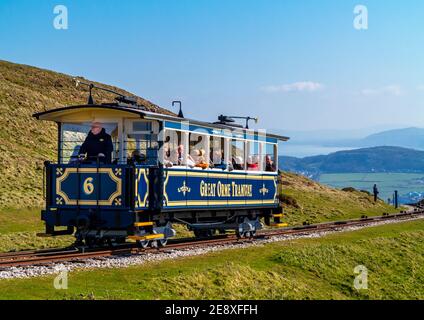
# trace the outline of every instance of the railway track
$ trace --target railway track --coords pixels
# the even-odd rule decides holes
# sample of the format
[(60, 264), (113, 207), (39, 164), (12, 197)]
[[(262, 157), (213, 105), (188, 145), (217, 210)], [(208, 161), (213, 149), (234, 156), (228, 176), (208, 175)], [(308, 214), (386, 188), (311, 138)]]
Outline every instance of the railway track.
[(414, 210), (388, 215), (368, 217), (364, 217), (357, 219), (329, 222), (324, 223), (298, 226), (275, 229), (262, 230), (253, 238), (239, 238), (235, 235), (219, 236), (202, 240), (190, 238), (175, 240), (171, 242), (165, 247), (140, 249), (134, 244), (127, 244), (111, 248), (104, 248), (92, 249), (69, 247), (71, 248), (62, 248), (38, 250), (32, 250), (4, 253), (0, 254), (0, 269), (4, 270), (13, 267), (49, 265), (54, 263), (65, 262), (82, 262), (86, 259), (97, 259), (106, 257), (142, 254), (148, 252), (152, 253), (180, 249), (180, 250), (189, 248), (241, 243), (252, 242), (276, 236), (303, 234), (343, 229), (355, 226), (365, 226), (376, 222), (392, 220), (406, 220), (416, 216), (424, 215), (424, 208), (415, 208)]

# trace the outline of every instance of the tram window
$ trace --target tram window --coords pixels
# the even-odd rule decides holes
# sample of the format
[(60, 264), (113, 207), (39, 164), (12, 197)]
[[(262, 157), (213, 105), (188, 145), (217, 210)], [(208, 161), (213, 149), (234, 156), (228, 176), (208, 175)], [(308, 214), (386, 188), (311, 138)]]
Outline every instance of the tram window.
[(210, 149), (210, 161), (213, 167), (213, 168), (222, 169), (226, 169), (227, 167), (224, 156), (225, 156), (225, 139), (221, 137), (212, 136), (211, 138)]
[(246, 161), (248, 171), (259, 171), (259, 143), (256, 141), (248, 141), (247, 144), (247, 157)]
[(173, 130), (166, 130), (165, 135), (165, 140), (163, 148), (163, 152), (164, 156), (163, 163), (165, 167), (179, 166), (184, 165), (184, 160), (185, 156), (184, 155), (185, 150), (183, 141), (182, 140), (182, 132)]
[(208, 136), (200, 134), (194, 133), (190, 133), (189, 142), (189, 153), (187, 156), (187, 166), (191, 167), (191, 168), (195, 167), (205, 169), (209, 167), (209, 162), (207, 157), (208, 143)]
[(152, 130), (152, 122), (148, 121), (134, 121), (132, 131), (135, 132), (148, 132), (153, 133)]
[(274, 172), (277, 170), (276, 159), (277, 148), (275, 144), (265, 143), (264, 145), (264, 149), (263, 166), (264, 170), (268, 172)]
[[(71, 163), (77, 161), (78, 156), (81, 145), (83, 144), (87, 136), (91, 129), (91, 122), (84, 123), (62, 123), (61, 132), (60, 142), (59, 159), (60, 163)], [(105, 123), (107, 124), (102, 124), (107, 133), (111, 135), (114, 149), (112, 156), (112, 161), (118, 157), (119, 147), (117, 124), (111, 123)]]
[(232, 139), (231, 144), (231, 157), (232, 165), (234, 170), (244, 170), (245, 166), (245, 158), (244, 160), (245, 154), (245, 141), (241, 140)]
[(125, 141), (126, 145), (125, 149), (125, 153), (129, 162), (144, 164), (157, 164), (158, 144), (156, 135), (146, 134), (127, 134)]
[(259, 149), (259, 143), (256, 141), (248, 141), (247, 146), (248, 146), (247, 153), (247, 170), (250, 171), (258, 171), (260, 170), (259, 165), (259, 156), (260, 158)]
[(157, 164), (158, 158), (158, 133), (153, 128), (155, 127), (153, 122), (149, 121), (131, 121), (126, 124), (127, 132), (124, 137), (125, 146), (124, 150), (124, 154), (126, 157), (128, 163), (132, 163), (153, 165)]

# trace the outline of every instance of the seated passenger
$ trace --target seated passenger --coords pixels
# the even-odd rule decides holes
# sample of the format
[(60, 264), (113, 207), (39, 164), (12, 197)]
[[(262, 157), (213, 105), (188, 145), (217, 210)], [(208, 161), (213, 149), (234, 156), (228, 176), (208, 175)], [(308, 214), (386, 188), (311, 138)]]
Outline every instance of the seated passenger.
[(193, 154), (194, 153), (195, 155), (190, 159), (193, 159), (195, 163), (195, 167), (199, 167), (200, 168), (205, 169), (209, 167), (209, 165), (206, 161), (205, 156), (206, 153), (204, 149), (199, 149), (201, 150), (194, 150)]
[[(178, 147), (178, 165), (183, 166), (187, 166), (193, 169), (196, 164), (194, 160), (189, 154), (187, 155), (185, 155), (184, 149), (184, 145), (182, 144), (181, 143)], [(186, 158), (183, 157), (186, 156)]]
[(182, 166), (187, 166), (191, 168), (195, 167), (195, 162), (191, 156), (187, 155), (186, 159), (184, 159), (184, 145), (180, 144), (176, 150), (171, 151), (170, 161), (175, 165)]
[(173, 166), (173, 162), (171, 160), (171, 153), (169, 149), (169, 144), (165, 143), (163, 149), (163, 157), (164, 155), (163, 163), (164, 167), (171, 167)]
[(180, 144), (177, 148), (178, 160), (177, 164), (179, 165), (183, 165), (184, 163), (184, 153), (185, 149), (183, 144)]
[(276, 167), (273, 161), (272, 160), (270, 155), (266, 155), (265, 158), (265, 171), (270, 172), (274, 172), (276, 171)]
[(259, 170), (259, 166), (257, 161), (257, 157), (255, 156), (249, 156), (248, 158), (247, 165), (247, 169), (250, 171), (257, 171)]
[(146, 159), (146, 157), (143, 153), (142, 155), (139, 150), (135, 150), (130, 154), (132, 155), (128, 158), (127, 163), (132, 165), (137, 164), (141, 164), (145, 163)]
[(170, 152), (169, 160), (172, 165), (179, 165), (178, 152), (176, 149), (171, 151)]
[(226, 170), (228, 166), (225, 162), (223, 156), (222, 157), (222, 152), (221, 150), (217, 150), (212, 153), (212, 156), (213, 154), (211, 161), (211, 167), (218, 169)]
[(80, 157), (94, 162), (98, 160), (103, 163), (110, 164), (113, 150), (113, 146), (111, 136), (107, 134), (101, 123), (97, 122), (93, 122), (91, 125), (91, 129), (86, 138), (79, 151)]
[(244, 170), (244, 162), (242, 157), (241, 156), (237, 156), (232, 159), (232, 165), (234, 170)]

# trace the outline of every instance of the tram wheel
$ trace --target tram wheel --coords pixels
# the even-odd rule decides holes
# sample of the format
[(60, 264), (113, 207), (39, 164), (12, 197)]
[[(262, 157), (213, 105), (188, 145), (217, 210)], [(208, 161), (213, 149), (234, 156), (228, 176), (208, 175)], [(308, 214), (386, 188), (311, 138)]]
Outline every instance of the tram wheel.
[(141, 248), (145, 249), (149, 246), (150, 242), (149, 240), (138, 240), (137, 243), (137, 245)]
[(158, 245), (161, 247), (165, 247), (167, 244), (168, 239), (165, 238), (163, 239), (158, 240)]

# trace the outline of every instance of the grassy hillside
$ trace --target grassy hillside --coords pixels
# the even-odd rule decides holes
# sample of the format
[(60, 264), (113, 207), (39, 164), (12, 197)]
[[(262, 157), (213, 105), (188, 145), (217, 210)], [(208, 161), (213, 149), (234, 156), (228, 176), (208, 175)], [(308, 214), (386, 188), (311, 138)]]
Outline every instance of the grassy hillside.
[[(47, 122), (37, 121), (31, 117), (33, 113), (61, 106), (87, 103), (87, 91), (82, 87), (76, 88), (71, 76), (28, 66), (15, 64), (0, 60), (0, 196), (0, 207), (32, 207), (41, 205), (43, 161), (47, 159), (55, 160), (57, 134), (55, 125)], [(115, 95), (96, 90), (93, 97), (97, 103), (112, 101)], [(171, 113), (165, 110), (142, 98), (138, 98), (140, 103), (147, 107), (150, 111)], [(118, 88), (99, 84), (127, 95), (130, 94)]]
[[(10, 280), (0, 280), (0, 299), (7, 299), (258, 299), (424, 299), (424, 288), (422, 284), (424, 277), (424, 258), (422, 254), (424, 250), (424, 220), (376, 227), (349, 233), (341, 233), (317, 239), (302, 239), (270, 244), (264, 246), (216, 252), (196, 257), (183, 258), (120, 269), (115, 269), (71, 272), (68, 281), (68, 290), (56, 290), (53, 286), (54, 275), (41, 278)], [(364, 265), (368, 270), (368, 289), (359, 291), (353, 288), (354, 268), (358, 265)]]
[(315, 223), (332, 220), (336, 220), (357, 218), (364, 214), (369, 216), (374, 215), (380, 215), (385, 212), (395, 212), (396, 210), (381, 200), (375, 203), (372, 196), (366, 193), (355, 190), (345, 191), (325, 186), (300, 175), (292, 173), (283, 173), (282, 197), (285, 204), (286, 221), (291, 225), (301, 224), (305, 221)]

